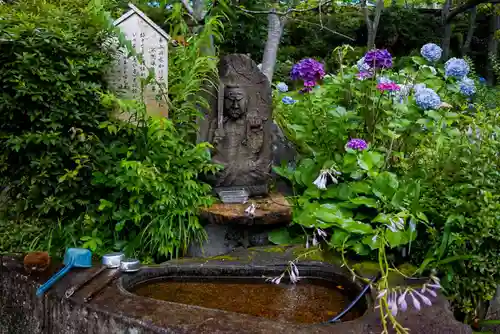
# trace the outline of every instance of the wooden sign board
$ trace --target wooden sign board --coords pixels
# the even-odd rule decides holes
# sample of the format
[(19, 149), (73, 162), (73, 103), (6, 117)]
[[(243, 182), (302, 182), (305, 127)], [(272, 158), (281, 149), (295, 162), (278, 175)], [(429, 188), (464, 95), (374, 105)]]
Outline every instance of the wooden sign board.
[[(142, 54), (144, 63), (142, 66), (135, 57), (127, 57), (128, 53), (126, 49), (122, 49), (117, 52), (113, 67), (110, 72), (108, 80), (112, 88), (119, 97), (126, 99), (144, 100), (149, 114), (168, 117), (168, 109), (164, 98), (161, 97), (160, 92), (166, 93), (166, 89), (168, 86), (168, 44), (171, 37), (159, 27), (141, 11), (133, 5), (129, 4), (130, 10), (114, 22), (114, 25), (118, 27), (132, 44), (132, 46), (138, 54)], [(141, 82), (140, 78), (146, 78), (148, 75), (148, 68), (154, 69), (157, 82), (162, 83), (161, 87), (154, 81), (144, 87), (144, 89), (141, 93)]]

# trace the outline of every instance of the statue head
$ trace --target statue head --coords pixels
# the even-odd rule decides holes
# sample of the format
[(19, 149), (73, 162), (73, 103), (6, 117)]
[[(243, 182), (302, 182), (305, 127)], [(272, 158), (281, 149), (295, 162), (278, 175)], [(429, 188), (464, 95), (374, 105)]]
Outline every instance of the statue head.
[(238, 119), (247, 112), (248, 100), (246, 92), (243, 87), (237, 86), (226, 86), (224, 90), (224, 107), (225, 113), (229, 116), (234, 119)]

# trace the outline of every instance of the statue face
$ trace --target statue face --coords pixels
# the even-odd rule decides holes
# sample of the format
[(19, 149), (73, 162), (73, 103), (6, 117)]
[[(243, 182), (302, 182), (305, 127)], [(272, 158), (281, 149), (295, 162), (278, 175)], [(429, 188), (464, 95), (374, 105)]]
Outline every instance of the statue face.
[(245, 92), (242, 88), (236, 87), (226, 88), (225, 95), (224, 105), (226, 113), (231, 117), (235, 119), (239, 118), (246, 113), (247, 105), (247, 98)]

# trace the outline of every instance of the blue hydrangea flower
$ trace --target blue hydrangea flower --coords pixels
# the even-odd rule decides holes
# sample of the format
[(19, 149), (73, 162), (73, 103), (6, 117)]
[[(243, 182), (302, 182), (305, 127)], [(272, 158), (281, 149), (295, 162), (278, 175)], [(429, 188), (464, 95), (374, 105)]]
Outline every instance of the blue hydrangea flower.
[(417, 84), (416, 83), (413, 87), (414, 92), (416, 93), (421, 89), (427, 88), (425, 84), (421, 83)]
[(435, 62), (439, 60), (441, 58), (443, 49), (437, 45), (433, 43), (428, 43), (423, 46), (422, 47), (420, 51), (421, 55), (427, 60), (431, 62)]
[(483, 77), (479, 77), (479, 82), (482, 84), (486, 83), (486, 79)]
[(370, 64), (365, 63), (365, 57), (363, 57), (357, 61), (357, 67), (360, 72), (366, 72), (370, 70), (371, 69), (369, 65)]
[(434, 109), (435, 109), (439, 108), (441, 104), (441, 100), (438, 94), (433, 90), (429, 88), (421, 88), (416, 92), (415, 96), (416, 104), (421, 108), (425, 110)]
[(475, 94), (476, 90), (475, 84), (474, 80), (471, 79), (467, 77), (463, 77), (461, 81), (459, 83), (460, 90), (462, 94), (469, 97)]
[(286, 96), (282, 98), (282, 102), (285, 104), (289, 105), (293, 104), (297, 102), (297, 100), (295, 100), (291, 97), (290, 96)]
[(394, 82), (388, 78), (384, 76), (380, 76), (377, 78), (377, 82), (380, 84), (390, 84)]
[(283, 82), (279, 82), (276, 86), (279, 91), (282, 92), (287, 92), (288, 90), (288, 86)]
[(468, 64), (465, 60), (452, 57), (454, 58), (449, 59), (445, 64), (445, 75), (447, 76), (454, 77), (458, 79), (460, 79), (464, 77), (468, 74), (470, 69)]

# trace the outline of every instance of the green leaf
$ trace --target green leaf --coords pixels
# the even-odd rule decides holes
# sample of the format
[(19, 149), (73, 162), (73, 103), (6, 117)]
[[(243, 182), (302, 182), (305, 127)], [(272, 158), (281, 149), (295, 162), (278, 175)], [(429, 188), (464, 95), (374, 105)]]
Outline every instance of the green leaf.
[(338, 229), (334, 229), (334, 231), (330, 240), (330, 245), (331, 245), (336, 248), (338, 248), (342, 247), (343, 243), (349, 238), (349, 233), (348, 233), (345, 231)]
[(368, 224), (363, 223), (352, 219), (346, 219), (341, 223), (339, 225), (340, 227), (347, 231), (351, 233), (360, 234), (372, 234), (373, 232), (373, 228)]
[(426, 65), (426, 62), (424, 58), (417, 56), (412, 56), (411, 58), (414, 63), (418, 65)]
[(274, 244), (279, 245), (289, 244), (293, 241), (287, 228), (284, 228), (286, 227), (271, 231), (268, 234), (268, 240)]
[(358, 242), (351, 247), (358, 255), (363, 256), (367, 255), (370, 253), (370, 249), (363, 244)]
[(421, 220), (427, 223), (429, 223), (429, 221), (425, 214), (421, 212), (417, 212), (416, 216)]
[(111, 208), (113, 207), (113, 203), (104, 199), (100, 199), (100, 203), (98, 209), (98, 211), (102, 211), (106, 209), (107, 208)]
[(368, 182), (364, 181), (356, 181), (358, 182), (353, 182), (349, 183), (349, 186), (352, 191), (353, 192), (359, 194), (371, 194), (371, 186)]
[(399, 183), (395, 174), (385, 171), (376, 176), (373, 182), (373, 193), (378, 197), (382, 199), (391, 199), (399, 185)]
[(390, 223), (389, 216), (383, 213), (379, 213), (372, 221), (373, 222), (386, 223)]
[(352, 212), (345, 210), (340, 209), (338, 206), (331, 204), (325, 204), (320, 206), (316, 212), (316, 218), (324, 222), (340, 227), (350, 233), (363, 234), (372, 233), (373, 231), (371, 225), (356, 221), (352, 219)]
[(351, 199), (350, 202), (357, 205), (362, 205), (373, 208), (377, 208), (378, 206), (378, 204), (376, 200), (372, 198), (370, 198), (363, 196), (359, 196), (359, 197)]
[(377, 249), (381, 246), (380, 245), (378, 238), (380, 237), (376, 236), (378, 237), (374, 239), (374, 235), (367, 235), (369, 236), (365, 236), (362, 240), (363, 244), (367, 245), (368, 246), (373, 250)]
[(123, 221), (119, 222), (115, 225), (115, 231), (118, 232), (122, 231), (125, 225), (125, 222)]
[(391, 248), (392, 248), (408, 243), (408, 241), (405, 237), (405, 233), (401, 231), (394, 232), (390, 230), (386, 230), (385, 237)]
[(406, 196), (406, 191), (404, 190), (398, 190), (394, 195), (392, 198), (391, 203), (394, 207), (399, 208), (401, 207)]

